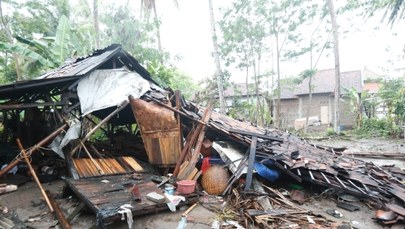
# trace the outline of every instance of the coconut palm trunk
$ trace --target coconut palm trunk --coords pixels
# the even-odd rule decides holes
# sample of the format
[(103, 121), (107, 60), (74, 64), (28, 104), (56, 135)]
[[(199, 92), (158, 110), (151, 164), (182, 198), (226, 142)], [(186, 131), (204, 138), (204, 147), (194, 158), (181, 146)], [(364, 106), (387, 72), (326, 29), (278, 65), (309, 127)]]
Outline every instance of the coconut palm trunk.
[(337, 23), (333, 0), (327, 0), (327, 3), (331, 19), (333, 34), (334, 53), (335, 65), (335, 83), (334, 104), (334, 130), (337, 134), (340, 130), (339, 126), (340, 124), (340, 119), (339, 115), (340, 111), (339, 103), (340, 97), (340, 71), (339, 50), (338, 25)]
[(223, 84), (222, 73), (220, 63), (219, 54), (219, 50), (216, 33), (215, 25), (215, 21), (213, 7), (212, 0), (208, 0), (209, 2), (209, 11), (210, 15), (211, 29), (212, 39), (214, 50), (214, 55), (216, 68), (215, 77), (216, 77), (219, 96), (220, 104), (220, 113), (225, 114), (225, 105), (223, 89)]

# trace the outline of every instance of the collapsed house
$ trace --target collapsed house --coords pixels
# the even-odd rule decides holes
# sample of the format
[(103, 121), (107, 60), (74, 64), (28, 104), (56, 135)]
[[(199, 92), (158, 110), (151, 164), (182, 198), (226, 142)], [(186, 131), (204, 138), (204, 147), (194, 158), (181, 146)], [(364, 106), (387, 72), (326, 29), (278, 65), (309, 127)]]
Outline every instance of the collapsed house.
[[(395, 167), (382, 167), (345, 155), (339, 149), (312, 145), (293, 135), (276, 129), (265, 129), (216, 113), (211, 106), (202, 107), (183, 99), (179, 92), (162, 89), (136, 60), (118, 45), (113, 45), (67, 64), (34, 80), (0, 86), (0, 107), (4, 129), (1, 140), (15, 146), (16, 139), (21, 141), (29, 156), (38, 163), (49, 157), (60, 157), (65, 162), (66, 184), (87, 206), (97, 216), (97, 226), (101, 228), (120, 218), (123, 212), (129, 217), (155, 212), (168, 208), (165, 202), (153, 200), (146, 195), (152, 193), (163, 194), (161, 187), (168, 179), (164, 179), (157, 185), (152, 182), (157, 167), (165, 175), (170, 171), (177, 180), (198, 180), (203, 172), (200, 166), (201, 154), (208, 157), (213, 150), (220, 155), (220, 160), (228, 167), (232, 174), (219, 194), (236, 194), (232, 191), (241, 176), (247, 179), (242, 188), (247, 192), (256, 189), (257, 175), (268, 182), (281, 178), (294, 180), (299, 183), (307, 182), (372, 200), (377, 208), (394, 212), (398, 217), (388, 223), (398, 223), (404, 215), (405, 192), (404, 171)], [(0, 178), (24, 161), (20, 153), (25, 150), (14, 149), (15, 154), (2, 154)], [(260, 209), (246, 209), (245, 214), (264, 226), (269, 219), (262, 218), (271, 203), (264, 201)], [(198, 196), (192, 192), (184, 194), (185, 200), (182, 204), (198, 202)], [(104, 143), (94, 139), (103, 132)], [(277, 215), (287, 217), (288, 211)], [(279, 194), (267, 186), (267, 191)], [(316, 221), (324, 226), (327, 222)], [(42, 158), (38, 151), (44, 151)]]

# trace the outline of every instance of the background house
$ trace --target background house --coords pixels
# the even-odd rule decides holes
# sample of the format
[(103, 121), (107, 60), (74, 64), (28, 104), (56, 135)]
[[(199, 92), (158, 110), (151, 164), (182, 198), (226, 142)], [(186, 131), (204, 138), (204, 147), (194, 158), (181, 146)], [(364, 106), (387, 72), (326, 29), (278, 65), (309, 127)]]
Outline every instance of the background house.
[[(335, 70), (333, 69), (319, 70), (313, 77), (312, 82), (312, 102), (310, 105), (310, 109), (309, 116), (318, 116), (322, 127), (325, 128), (333, 122), (334, 116), (334, 99), (335, 77)], [(280, 113), (281, 111), (282, 122), (285, 127), (294, 127), (294, 121), (299, 118), (305, 118), (307, 114), (307, 109), (309, 105), (309, 92), (308, 83), (309, 79), (305, 79), (297, 85), (282, 85), (281, 90)], [(354, 88), (357, 93), (361, 93), (363, 86), (362, 71), (358, 70), (356, 71), (341, 72), (341, 87), (340, 91), (342, 95), (346, 94), (344, 88), (349, 89)], [(343, 96), (340, 105), (340, 125), (344, 128), (350, 128), (355, 124), (354, 115), (351, 111), (349, 104), (344, 101), (349, 99)]]

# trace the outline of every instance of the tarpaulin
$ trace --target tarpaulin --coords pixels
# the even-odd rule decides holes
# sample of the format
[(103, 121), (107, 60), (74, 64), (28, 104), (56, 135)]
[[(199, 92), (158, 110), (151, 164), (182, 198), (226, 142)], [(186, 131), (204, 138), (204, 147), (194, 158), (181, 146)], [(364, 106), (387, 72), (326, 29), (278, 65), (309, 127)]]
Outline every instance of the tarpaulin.
[(77, 89), (77, 93), (79, 97), (82, 115), (85, 115), (92, 112), (110, 107), (119, 105), (122, 101), (127, 100), (129, 95), (131, 95), (136, 98), (140, 97), (152, 87), (156, 89), (160, 89), (156, 85), (140, 76), (138, 73), (130, 71), (121, 67), (120, 69), (96, 70), (83, 78), (79, 83)]

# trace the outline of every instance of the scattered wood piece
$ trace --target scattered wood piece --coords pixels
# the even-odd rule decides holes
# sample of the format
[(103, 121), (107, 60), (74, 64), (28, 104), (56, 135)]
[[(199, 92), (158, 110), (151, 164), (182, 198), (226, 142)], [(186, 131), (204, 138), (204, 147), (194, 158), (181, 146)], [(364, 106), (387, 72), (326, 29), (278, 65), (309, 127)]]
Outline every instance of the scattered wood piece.
[(177, 179), (182, 180), (180, 179), (185, 179), (186, 175), (185, 176), (185, 171), (189, 163), (189, 161), (184, 161), (180, 168), (179, 172), (177, 176)]
[(199, 170), (196, 168), (194, 168), (190, 174), (189, 172), (189, 174), (186, 178), (186, 180), (193, 180), (194, 176), (198, 173)]
[(29, 160), (24, 148), (23, 147), (19, 139), (16, 139), (18, 147), (19, 147), (26, 163), (29, 168), (31, 175), (34, 179), (40, 189), (43, 196), (49, 208), (51, 213), (55, 211), (54, 210), (45, 191), (42, 186)]
[(54, 213), (59, 222), (59, 223), (62, 228), (63, 229), (70, 229), (71, 227), (70, 223), (68, 222), (59, 206), (55, 200), (53, 198), (50, 192), (47, 189), (46, 193), (52, 206), (54, 210)]
[(337, 207), (347, 210), (351, 212), (359, 210), (359, 207), (355, 205), (343, 202), (339, 202), (337, 205)]
[(70, 223), (81, 211), (85, 206), (85, 203), (84, 202), (80, 202), (80, 204), (76, 206), (72, 212), (66, 217), (66, 221)]
[[(200, 152), (205, 135), (206, 129), (201, 124), (201, 130), (198, 134), (198, 137), (189, 163), (186, 168), (184, 174), (186, 176), (181, 178), (187, 178), (194, 170), (195, 172), (195, 166), (197, 162), (200, 155)], [(204, 123), (208, 123), (211, 117), (212, 109), (213, 111), (213, 105), (211, 101), (209, 105), (206, 109), (203, 116), (203, 121)]]
[(202, 174), (202, 170), (199, 170), (201, 171), (197, 171), (199, 172), (194, 176), (192, 180), (197, 181)]
[(15, 224), (10, 219), (6, 218), (1, 215), (0, 216), (0, 228), (9, 229), (15, 228)]
[(3, 185), (5, 186), (0, 186), (0, 194), (6, 193), (10, 192), (15, 191), (19, 188), (18, 187), (17, 185)]

